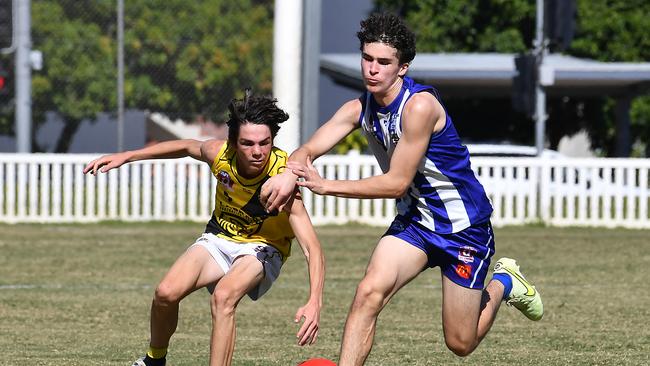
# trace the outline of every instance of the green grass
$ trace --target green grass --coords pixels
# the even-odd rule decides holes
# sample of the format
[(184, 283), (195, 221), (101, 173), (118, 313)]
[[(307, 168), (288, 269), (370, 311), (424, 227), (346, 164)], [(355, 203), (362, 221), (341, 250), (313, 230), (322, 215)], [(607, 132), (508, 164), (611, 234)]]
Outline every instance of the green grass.
[[(439, 269), (426, 271), (397, 295), (380, 316), (374, 348), (366, 365), (637, 365), (650, 363), (650, 320), (648, 280), (650, 276), (650, 245), (648, 231), (531, 227), (496, 228), (497, 255), (517, 258), (526, 276), (534, 282), (543, 295), (546, 311), (544, 319), (534, 324), (512, 308), (502, 307), (492, 330), (476, 351), (467, 358), (456, 358), (444, 345), (440, 317), (441, 297)], [(149, 307), (154, 287), (174, 260), (202, 231), (204, 225), (193, 223), (165, 223), (143, 224), (106, 223), (82, 225), (0, 225), (0, 365), (127, 365), (147, 349)], [(363, 274), (368, 258), (383, 229), (351, 225), (317, 228), (327, 259), (327, 276), (320, 336), (316, 345), (302, 348), (295, 344), (297, 327), (292, 320), (296, 310), (306, 300), (308, 287), (305, 262), (297, 246), (272, 290), (257, 303), (245, 298), (240, 304), (237, 317), (238, 329), (234, 365), (296, 365), (299, 361), (314, 357), (336, 358), (345, 317), (357, 283)], [(208, 364), (210, 318), (207, 292), (201, 290), (182, 301), (178, 331), (173, 337), (168, 359), (171, 366)]]

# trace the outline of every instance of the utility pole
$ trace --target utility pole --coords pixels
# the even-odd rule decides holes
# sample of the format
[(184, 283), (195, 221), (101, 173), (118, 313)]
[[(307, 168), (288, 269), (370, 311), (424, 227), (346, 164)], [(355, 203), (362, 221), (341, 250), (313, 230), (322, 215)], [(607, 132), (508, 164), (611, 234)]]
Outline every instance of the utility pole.
[(32, 111), (31, 88), (31, 71), (32, 65), (30, 57), (31, 51), (31, 38), (30, 31), (31, 27), (30, 4), (30, 0), (16, 0), (16, 30), (15, 34), (16, 40), (15, 44), (16, 48), (15, 63), (15, 97), (16, 109), (15, 116), (16, 142), (17, 152), (22, 153), (32, 153), (32, 148), (31, 140), (32, 132)]
[(546, 96), (545, 91), (540, 82), (540, 69), (543, 63), (544, 57), (548, 54), (548, 50), (544, 32), (544, 0), (537, 0), (536, 5), (536, 36), (533, 53), (536, 61), (536, 77), (534, 78), (535, 92), (535, 112), (534, 116), (535, 122), (535, 143), (537, 151), (537, 156), (541, 156), (544, 149), (545, 141), (545, 124), (547, 116), (546, 113)]
[(302, 54), (303, 1), (289, 0), (276, 0), (274, 6), (274, 39), (273, 62), (273, 96), (278, 99), (278, 105), (289, 114), (290, 118), (284, 123), (275, 140), (276, 145), (286, 151), (291, 152), (300, 147), (301, 74), (302, 68), (301, 64)]
[(304, 0), (304, 7), (303, 33), (302, 78), (301, 103), (300, 134), (300, 144), (308, 140), (319, 127), (318, 99), (319, 85), (321, 28), (322, 8), (321, 0)]
[(117, 151), (120, 152), (124, 151), (124, 4), (123, 0), (117, 0), (117, 45), (118, 43), (117, 52), (117, 109), (118, 107), (117, 116)]
[(568, 48), (574, 36), (577, 12), (576, 0), (536, 0), (536, 36), (531, 52), (518, 55), (515, 59), (516, 75), (513, 79), (513, 105), (514, 109), (535, 120), (535, 143), (537, 150), (537, 155), (541, 156), (545, 143), (545, 128), (547, 116), (546, 109), (546, 92), (545, 87), (553, 84), (554, 76), (553, 70), (543, 68), (544, 60), (550, 52), (561, 52)]

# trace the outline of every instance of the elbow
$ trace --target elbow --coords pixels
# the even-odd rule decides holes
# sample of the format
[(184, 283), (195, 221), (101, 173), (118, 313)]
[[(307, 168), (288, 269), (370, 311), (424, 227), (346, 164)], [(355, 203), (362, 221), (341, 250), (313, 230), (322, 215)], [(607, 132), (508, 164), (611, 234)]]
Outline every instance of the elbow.
[(408, 191), (410, 184), (410, 182), (406, 181), (399, 181), (392, 187), (389, 198), (392, 198), (397, 199), (403, 197)]

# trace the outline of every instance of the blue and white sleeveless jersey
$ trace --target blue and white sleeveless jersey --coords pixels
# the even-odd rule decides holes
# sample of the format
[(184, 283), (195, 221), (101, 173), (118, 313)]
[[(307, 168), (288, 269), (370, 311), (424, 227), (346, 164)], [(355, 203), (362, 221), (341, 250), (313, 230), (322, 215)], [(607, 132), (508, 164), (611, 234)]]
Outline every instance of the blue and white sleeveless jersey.
[[(468, 150), (461, 142), (449, 115), (446, 112), (446, 122), (443, 130), (431, 135), (426, 153), (421, 160), (414, 178), (406, 194), (397, 200), (397, 211), (400, 216), (416, 222), (432, 231), (442, 234), (456, 233), (470, 226), (488, 222), (492, 212), (492, 207), (482, 186), (471, 169)], [(442, 103), (435, 88), (431, 86), (417, 84), (406, 76), (399, 96), (387, 106), (383, 107), (378, 104), (369, 92), (365, 92), (360, 99), (363, 106), (359, 121), (362, 130), (383, 172), (388, 171), (392, 155), (402, 133), (402, 121), (401, 117), (404, 106), (411, 96), (416, 93), (425, 91), (431, 93)]]

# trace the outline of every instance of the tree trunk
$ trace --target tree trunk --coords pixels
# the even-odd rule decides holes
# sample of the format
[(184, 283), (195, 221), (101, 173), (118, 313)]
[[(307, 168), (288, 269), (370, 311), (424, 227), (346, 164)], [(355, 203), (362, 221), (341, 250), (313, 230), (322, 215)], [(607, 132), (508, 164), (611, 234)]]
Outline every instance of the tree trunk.
[(65, 124), (64, 123), (64, 128), (59, 137), (57, 143), (55, 151), (57, 153), (67, 153), (73, 138), (77, 131), (81, 122), (80, 120), (73, 119), (75, 120), (67, 120)]

